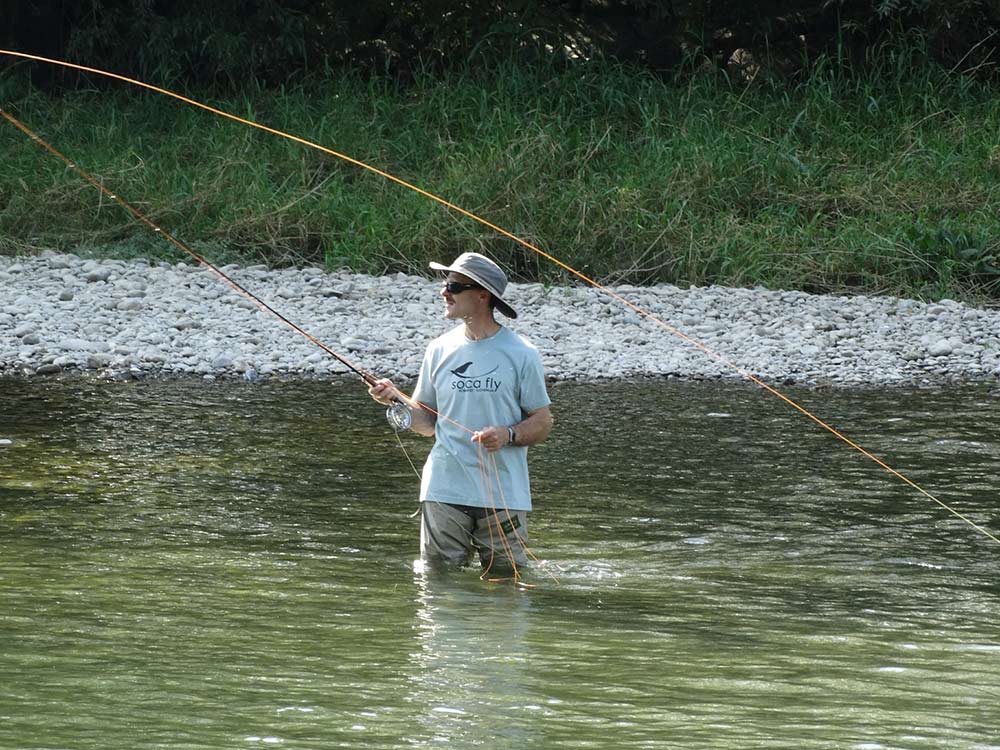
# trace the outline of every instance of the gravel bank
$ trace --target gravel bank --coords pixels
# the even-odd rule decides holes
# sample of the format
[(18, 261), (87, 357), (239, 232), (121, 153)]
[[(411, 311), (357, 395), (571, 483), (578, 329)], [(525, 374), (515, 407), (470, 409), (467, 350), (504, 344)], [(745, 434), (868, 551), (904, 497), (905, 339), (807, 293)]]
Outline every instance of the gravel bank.
[[(107, 377), (182, 376), (257, 378), (283, 376), (342, 378), (347, 368), (242, 297), (208, 270), (196, 265), (81, 259), (75, 256), (46, 253), (34, 258), (0, 258), (0, 375), (30, 375), (88, 372)], [(613, 290), (753, 374), (773, 383), (852, 386), (938, 385), (1000, 380), (1000, 313), (946, 301), (930, 304), (889, 297), (840, 297), (715, 287), (684, 289), (664, 285), (653, 287), (616, 286)], [(426, 342), (454, 324), (443, 319), (437, 281), (402, 274), (376, 277), (308, 268), (270, 271), (265, 268), (225, 266), (223, 270), (278, 311), (365, 370), (401, 381), (415, 377)], [(538, 345), (549, 374), (559, 380), (659, 377), (693, 379), (740, 379), (741, 375), (595, 289), (513, 284), (508, 297), (522, 317), (509, 324)]]

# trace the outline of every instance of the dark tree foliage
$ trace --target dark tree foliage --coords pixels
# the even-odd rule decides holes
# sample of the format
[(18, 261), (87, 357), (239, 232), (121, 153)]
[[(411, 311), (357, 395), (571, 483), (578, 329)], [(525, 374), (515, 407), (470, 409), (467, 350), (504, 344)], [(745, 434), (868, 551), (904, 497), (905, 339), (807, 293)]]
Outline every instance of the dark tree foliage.
[(572, 7), (585, 34), (594, 35), (596, 51), (666, 71), (693, 60), (710, 61), (723, 69), (748, 65), (782, 77), (804, 72), (819, 59), (832, 60), (859, 71), (874, 54), (902, 39), (912, 43), (914, 35), (925, 41), (928, 52), (944, 65), (992, 76), (1000, 54), (1000, 0), (611, 0), (592, 2), (581, 0)]
[[(897, 38), (920, 36), (930, 54), (947, 66), (993, 76), (1000, 42), (1000, 0), (512, 0), (372, 0), (363, 3), (335, 0), (2, 0), (0, 42), (7, 48), (81, 62), (149, 80), (238, 88), (250, 80), (267, 85), (283, 82), (345, 64), (405, 78), (415, 70), (442, 67), (497, 55), (556, 56), (569, 60), (603, 55), (676, 75), (709, 64), (724, 68), (743, 68), (781, 77), (795, 76), (820, 58), (862, 68), (874, 50), (884, 49)], [(35, 71), (37, 83), (74, 82), (76, 77), (40, 67)]]

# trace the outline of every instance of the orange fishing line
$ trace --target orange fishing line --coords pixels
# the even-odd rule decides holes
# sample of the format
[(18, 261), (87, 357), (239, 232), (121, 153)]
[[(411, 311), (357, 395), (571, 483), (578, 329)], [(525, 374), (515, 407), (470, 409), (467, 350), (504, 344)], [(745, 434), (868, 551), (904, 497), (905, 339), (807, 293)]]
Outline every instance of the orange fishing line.
[[(486, 580), (496, 580), (488, 578), (489, 572), (492, 568), (495, 556), (494, 527), (493, 521), (498, 517), (491, 478), (488, 474), (483, 447), (480, 443), (477, 453), (479, 462), (480, 476), (490, 508), (493, 512), (491, 517), (487, 518), (487, 528), (489, 532), (490, 544), (490, 559), (479, 578)], [(500, 533), (500, 542), (506, 553), (513, 569), (513, 581), (518, 582), (520, 575), (511, 548), (504, 534)], [(500, 484), (498, 471), (496, 472), (498, 488)], [(498, 527), (498, 531), (502, 533), (502, 528)]]
[(797, 402), (705, 345), (671, 326), (652, 313), (633, 303), (567, 264), (493, 223), (436, 195), (364, 162), (302, 138), (231, 114), (157, 86), (99, 69), (25, 53), (0, 49), (0, 54), (62, 66), (119, 80), (174, 98), (217, 115), (285, 138), (336, 157), (369, 171), (416, 192), (505, 236), (532, 251), (618, 301), (747, 379), (786, 403), (856, 451), (916, 491), (993, 541), (1000, 544), (998, 537), (850, 439)]
[[(545, 567), (544, 563), (533, 553), (526, 543), (524, 539), (513, 525), (513, 518), (505, 497), (502, 486), (498, 480), (497, 488), (501, 501), (501, 505), (507, 516), (508, 522), (512, 523), (512, 533), (516, 540), (520, 543), (526, 554), (542, 567)], [(495, 455), (489, 455), (492, 461), (494, 474), (499, 476), (499, 469), (497, 465)], [(559, 583), (558, 578), (550, 571), (546, 571), (551, 578), (557, 583)], [(499, 514), (494, 507), (495, 512), (499, 523)]]

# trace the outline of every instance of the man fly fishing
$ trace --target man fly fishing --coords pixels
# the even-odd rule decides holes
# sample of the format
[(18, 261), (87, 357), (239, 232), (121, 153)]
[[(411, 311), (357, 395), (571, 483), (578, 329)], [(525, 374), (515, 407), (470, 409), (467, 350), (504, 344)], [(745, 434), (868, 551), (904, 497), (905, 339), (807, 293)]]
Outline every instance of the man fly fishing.
[[(540, 355), (532, 344), (495, 320), (495, 309), (510, 319), (518, 315), (502, 297), (508, 282), (499, 265), (477, 253), (463, 253), (449, 266), (431, 262), (432, 269), (447, 273), (441, 293), (447, 319), (463, 323), (432, 341), (425, 353), (412, 399), (429, 408), (414, 408), (411, 429), (436, 440), (423, 469), (421, 485), (421, 557), (429, 563), (466, 565), (477, 552), (485, 575), (518, 577), (518, 569), (526, 564), (527, 513), (532, 508), (526, 449), (547, 439), (553, 423)], [(387, 406), (401, 396), (389, 379), (381, 379), (368, 389), (373, 399)]]

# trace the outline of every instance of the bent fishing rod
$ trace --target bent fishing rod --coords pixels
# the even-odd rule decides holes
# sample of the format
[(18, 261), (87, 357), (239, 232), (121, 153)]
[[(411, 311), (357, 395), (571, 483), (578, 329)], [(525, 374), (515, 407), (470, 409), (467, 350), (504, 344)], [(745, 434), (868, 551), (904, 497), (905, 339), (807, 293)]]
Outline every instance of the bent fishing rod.
[[(77, 164), (63, 154), (4, 109), (0, 108), (0, 115), (107, 197), (115, 202), (157, 234), (184, 252), (200, 264), (212, 272), (244, 297), (334, 358), (358, 376), (370, 387), (377, 383), (376, 377), (330, 347), (244, 287), (216, 266), (197, 253), (176, 237), (164, 230)], [(408, 430), (412, 423), (411, 407), (397, 398), (386, 408), (386, 419), (396, 432)]]
[[(469, 218), (528, 249), (593, 287), (606, 294), (686, 343), (712, 358), (785, 403), (848, 446), (917, 492), (999, 545), (1000, 538), (858, 444), (843, 433), (785, 394), (706, 345), (667, 323), (648, 310), (629, 300), (538, 247), (470, 211), (381, 169), (347, 155), (295, 135), (240, 117), (157, 86), (111, 72), (78, 64), (15, 51), (0, 49), (0, 54), (27, 60), (65, 67), (117, 80), (167, 96), (216, 115), (278, 136), (330, 155), (368, 171), (415, 192), (457, 213)], [(387, 415), (392, 425), (394, 419)]]

